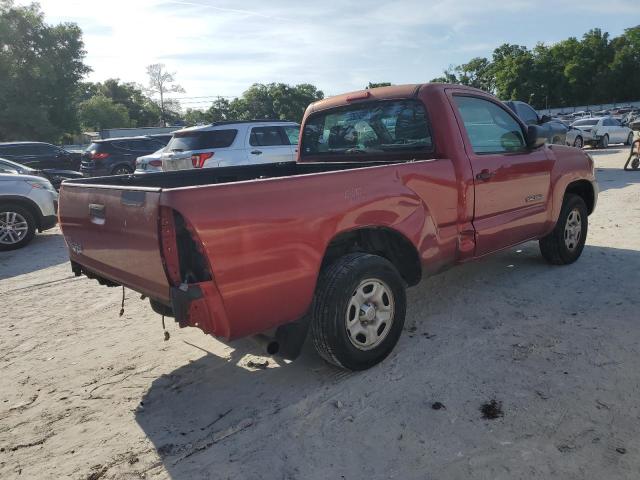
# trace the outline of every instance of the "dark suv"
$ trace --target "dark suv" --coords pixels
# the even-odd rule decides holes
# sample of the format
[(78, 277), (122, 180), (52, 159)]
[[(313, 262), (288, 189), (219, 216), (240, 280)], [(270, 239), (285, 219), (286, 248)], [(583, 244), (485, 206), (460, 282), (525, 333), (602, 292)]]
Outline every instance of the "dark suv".
[(0, 157), (13, 161), (38, 170), (50, 169), (69, 170), (78, 170), (80, 165), (80, 154), (67, 151), (52, 144), (40, 142), (6, 142), (0, 144)]
[(134, 171), (137, 157), (152, 153), (166, 146), (170, 137), (144, 137), (117, 138), (94, 141), (85, 151), (82, 155), (82, 161), (80, 170), (84, 176), (90, 177), (128, 174)]

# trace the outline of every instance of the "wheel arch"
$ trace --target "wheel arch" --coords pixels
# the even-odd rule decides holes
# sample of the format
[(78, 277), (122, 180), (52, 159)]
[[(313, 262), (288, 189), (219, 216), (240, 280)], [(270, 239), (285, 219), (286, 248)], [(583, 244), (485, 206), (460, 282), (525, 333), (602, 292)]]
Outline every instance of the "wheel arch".
[(397, 230), (387, 227), (371, 226), (367, 227), (361, 227), (338, 233), (328, 243), (323, 256), (321, 268), (325, 267), (340, 257), (349, 253), (362, 252), (381, 256), (393, 263), (402, 277), (410, 287), (419, 283), (422, 277), (422, 268), (418, 251), (414, 244), (403, 234)]
[(568, 184), (565, 190), (565, 196), (568, 194), (574, 194), (580, 196), (585, 202), (587, 206), (589, 215), (592, 213), (595, 207), (595, 194), (592, 183), (590, 181), (582, 179), (574, 181)]
[(36, 223), (36, 228), (39, 229), (41, 228), (43, 219), (41, 210), (36, 203), (32, 200), (26, 197), (13, 195), (4, 195), (0, 197), (0, 206), (4, 204), (12, 204), (21, 206), (25, 208), (31, 212)]

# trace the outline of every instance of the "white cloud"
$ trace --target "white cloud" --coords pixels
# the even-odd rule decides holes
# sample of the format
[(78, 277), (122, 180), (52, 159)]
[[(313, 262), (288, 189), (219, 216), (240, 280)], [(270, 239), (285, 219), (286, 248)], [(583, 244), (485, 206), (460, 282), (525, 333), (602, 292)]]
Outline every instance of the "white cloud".
[[(310, 82), (331, 94), (361, 88), (369, 81), (389, 81), (400, 83), (427, 81), (437, 75), (450, 64), (464, 62), (471, 56), (489, 54), (494, 47), (525, 31), (533, 35), (542, 26), (531, 21), (531, 16), (539, 15), (543, 18), (563, 7), (556, 1), (532, 3), (524, 0), (408, 0), (393, 2), (378, 0), (325, 0), (321, 2), (301, 2), (297, 0), (245, 1), (215, 0), (42, 0), (41, 4), (48, 22), (74, 21), (83, 29), (88, 63), (94, 70), (89, 78), (98, 80), (115, 77), (146, 84), (145, 65), (161, 62), (177, 74), (177, 79), (185, 88), (188, 96), (213, 95), (238, 95), (252, 83), (278, 81), (293, 83)], [(638, 0), (610, 0), (623, 12), (637, 11)], [(600, 2), (584, 0), (578, 4), (569, 4), (580, 9), (595, 9)], [(570, 35), (563, 30), (551, 36), (560, 39)], [(595, 23), (602, 15), (594, 15)]]

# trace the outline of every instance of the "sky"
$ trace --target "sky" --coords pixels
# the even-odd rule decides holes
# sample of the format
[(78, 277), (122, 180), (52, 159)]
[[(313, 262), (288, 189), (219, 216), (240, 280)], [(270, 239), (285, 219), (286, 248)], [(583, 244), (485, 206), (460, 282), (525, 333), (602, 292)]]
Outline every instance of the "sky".
[[(75, 22), (82, 28), (87, 55), (86, 62), (93, 70), (87, 79), (98, 82), (113, 77), (146, 85), (146, 65), (162, 62), (186, 91), (176, 95), (184, 107), (207, 108), (213, 96), (238, 96), (253, 83), (285, 82), (290, 84), (311, 83), (330, 95), (364, 88), (368, 82), (416, 83), (430, 81), (450, 65), (463, 63), (476, 56), (490, 56), (494, 48), (506, 42), (533, 47), (538, 42), (553, 43), (571, 36), (581, 37), (589, 29), (597, 27), (615, 36), (640, 22), (640, 0), (403, 0), (393, 1), (365, 0), (315, 0), (40, 0), (46, 23)], [(21, 0), (17, 4), (31, 3)]]

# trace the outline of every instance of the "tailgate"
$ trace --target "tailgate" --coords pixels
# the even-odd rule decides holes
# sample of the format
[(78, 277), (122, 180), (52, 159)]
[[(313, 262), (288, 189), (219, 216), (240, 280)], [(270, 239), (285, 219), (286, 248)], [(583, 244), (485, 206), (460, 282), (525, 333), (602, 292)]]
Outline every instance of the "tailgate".
[(158, 300), (169, 301), (169, 285), (164, 269), (159, 238), (159, 205), (161, 192), (160, 188), (144, 188), (72, 184), (64, 183), (60, 191), (59, 216), (60, 224), (69, 249), (70, 259), (96, 275), (104, 277)]

